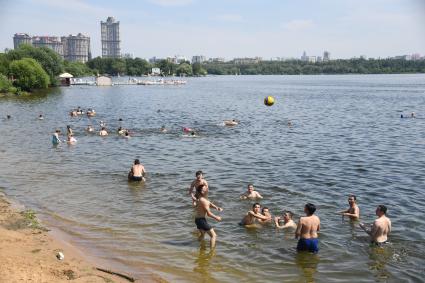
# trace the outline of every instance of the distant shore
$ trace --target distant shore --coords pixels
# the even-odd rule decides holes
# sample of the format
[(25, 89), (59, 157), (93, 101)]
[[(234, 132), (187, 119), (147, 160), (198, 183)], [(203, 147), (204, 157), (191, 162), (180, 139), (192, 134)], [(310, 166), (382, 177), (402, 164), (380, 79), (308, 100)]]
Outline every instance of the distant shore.
[[(82, 252), (70, 244), (55, 238), (41, 225), (35, 217), (34, 213), (30, 211), (18, 211), (5, 196), (0, 191), (0, 248), (1, 252), (0, 261), (0, 282), (69, 282), (69, 281), (81, 283), (86, 282), (94, 283), (115, 282), (131, 282), (130, 280), (114, 275), (97, 270), (93, 264), (89, 263)], [(165, 282), (164, 280), (154, 277), (152, 278), (143, 278), (143, 282)], [(61, 260), (57, 258), (59, 252), (64, 255), (64, 259)], [(140, 279), (133, 282), (142, 282)]]

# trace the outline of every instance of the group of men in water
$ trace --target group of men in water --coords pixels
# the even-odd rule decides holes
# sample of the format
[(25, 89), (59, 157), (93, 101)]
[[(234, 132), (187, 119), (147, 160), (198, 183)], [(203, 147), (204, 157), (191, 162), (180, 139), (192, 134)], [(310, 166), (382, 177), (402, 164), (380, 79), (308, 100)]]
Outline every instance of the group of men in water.
[[(316, 207), (313, 203), (307, 203), (304, 207), (305, 216), (300, 217), (298, 223), (294, 223), (292, 211), (284, 211), (282, 216), (275, 216), (274, 221), (275, 227), (281, 229), (290, 229), (295, 230), (295, 238), (298, 239), (297, 250), (315, 253), (319, 252), (319, 246), (318, 233), (320, 230), (320, 221), (319, 217), (315, 215)], [(214, 249), (217, 236), (214, 230), (208, 223), (206, 219), (207, 216), (221, 222), (222, 218), (212, 213), (211, 208), (220, 212), (224, 210), (217, 206), (207, 199), (209, 187), (207, 182), (203, 177), (203, 171), (197, 171), (195, 180), (191, 183), (189, 191), (195, 210), (195, 223), (200, 233), (199, 239), (202, 240), (207, 233), (211, 238), (210, 247)], [(388, 235), (391, 231), (391, 220), (386, 216), (387, 208), (383, 205), (379, 205), (376, 209), (377, 218), (372, 225), (368, 226), (363, 223), (358, 224), (370, 237), (371, 243), (377, 246), (381, 246), (388, 242)], [(240, 224), (246, 227), (256, 227), (263, 224), (272, 223), (272, 216), (267, 207), (262, 207), (257, 201), (243, 218)], [(360, 217), (360, 210), (357, 204), (355, 195), (350, 195), (348, 199), (349, 205), (348, 209), (338, 212), (354, 221), (358, 221)], [(262, 197), (254, 188), (250, 183), (246, 192), (240, 196), (240, 199), (247, 199), (251, 200), (262, 199)]]

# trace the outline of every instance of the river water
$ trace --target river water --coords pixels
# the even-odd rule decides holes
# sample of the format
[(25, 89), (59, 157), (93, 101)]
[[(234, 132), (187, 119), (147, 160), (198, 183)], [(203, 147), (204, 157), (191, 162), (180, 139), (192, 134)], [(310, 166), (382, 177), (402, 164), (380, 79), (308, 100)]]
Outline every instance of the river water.
[[(0, 185), (8, 196), (35, 210), (44, 221), (66, 233), (73, 242), (94, 256), (106, 261), (115, 269), (142, 277), (151, 272), (173, 282), (423, 282), (425, 251), (424, 245), (425, 224), (422, 207), (425, 185), (425, 75), (346, 75), (342, 76), (226, 76), (189, 79), (186, 86), (120, 86), (106, 87), (78, 86), (58, 89), (29, 98), (0, 100)], [(299, 218), (307, 201), (318, 206), (317, 214), (322, 220), (319, 255), (299, 254), (295, 251), (296, 241), (290, 232), (277, 230), (271, 225), (257, 230), (243, 228), (237, 224), (251, 207), (253, 202), (238, 200), (249, 182), (265, 197), (260, 203), (269, 207), (273, 215), (277, 215), (284, 209), (292, 210)], [(197, 170), (203, 170), (210, 185), (209, 198), (224, 209), (221, 223), (210, 220), (218, 235), (217, 248), (212, 252), (197, 241), (190, 198), (187, 189)], [(370, 247), (365, 233), (335, 212), (346, 208), (348, 194), (357, 194), (362, 221), (372, 222), (377, 204), (385, 204), (393, 224), (391, 243), (384, 248)], [(51, 146), (51, 133), (58, 127), (66, 134), (66, 125), (71, 125), (78, 141), (76, 145)], [(145, 184), (127, 183), (127, 173), (135, 157), (140, 159), (149, 173)], [(100, 120), (105, 121), (111, 133), (108, 137), (86, 134), (84, 128), (91, 123), (98, 129)], [(68, 116), (69, 110), (78, 106), (85, 108), (93, 107), (99, 113), (93, 118)], [(133, 136), (128, 140), (114, 134), (120, 125), (130, 129)], [(197, 129), (199, 137), (191, 138), (182, 136), (182, 126)], [(222, 125), (223, 119), (237, 119), (242, 122), (231, 129)], [(267, 108), (262, 102), (267, 94), (276, 97), (275, 105)], [(417, 119), (400, 119), (400, 115), (416, 112)], [(159, 129), (163, 124), (169, 129), (169, 133), (160, 133)], [(36, 119), (41, 112), (45, 117), (44, 121)], [(12, 115), (12, 119), (2, 119), (8, 114)]]

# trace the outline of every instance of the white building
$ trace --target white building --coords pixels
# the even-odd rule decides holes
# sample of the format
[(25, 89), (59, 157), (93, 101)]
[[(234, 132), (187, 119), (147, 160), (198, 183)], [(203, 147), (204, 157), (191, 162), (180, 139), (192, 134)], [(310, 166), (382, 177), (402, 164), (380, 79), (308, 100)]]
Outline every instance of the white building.
[(202, 55), (195, 55), (197, 56), (192, 56), (192, 64), (196, 63), (200, 63), (201, 64), (205, 62), (206, 61), (206, 57)]

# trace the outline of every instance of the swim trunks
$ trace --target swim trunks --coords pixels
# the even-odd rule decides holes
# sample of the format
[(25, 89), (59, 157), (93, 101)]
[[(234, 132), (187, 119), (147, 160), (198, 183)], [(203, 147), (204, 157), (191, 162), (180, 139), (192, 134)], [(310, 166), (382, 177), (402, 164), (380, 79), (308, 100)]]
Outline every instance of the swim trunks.
[(308, 239), (300, 238), (297, 245), (297, 250), (300, 251), (308, 251), (313, 253), (317, 253), (319, 251), (318, 242), (319, 244), (318, 238), (312, 238)]
[(136, 177), (138, 176), (131, 176), (131, 180), (134, 181), (144, 181), (144, 178), (141, 176)]
[(207, 222), (206, 218), (202, 217), (203, 218), (195, 218), (195, 224), (197, 225), (197, 229), (205, 231), (208, 231), (212, 229), (212, 228)]

